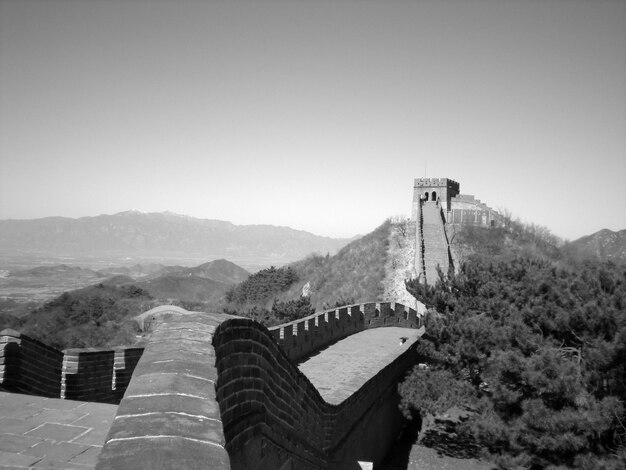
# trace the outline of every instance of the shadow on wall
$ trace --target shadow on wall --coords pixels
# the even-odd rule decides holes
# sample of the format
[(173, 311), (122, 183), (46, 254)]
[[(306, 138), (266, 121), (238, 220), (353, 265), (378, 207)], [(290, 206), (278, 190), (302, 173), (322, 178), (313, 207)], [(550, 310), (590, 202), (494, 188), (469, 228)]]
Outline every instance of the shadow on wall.
[(59, 351), (23, 334), (8, 329), (0, 332), (0, 375), (0, 385), (4, 390), (53, 398), (62, 398), (95, 402), (118, 404), (122, 398), (134, 369), (143, 352), (144, 348), (118, 348), (110, 350), (90, 348), (86, 349), (70, 349)]
[(227, 449), (232, 469), (360, 469), (358, 461), (380, 462), (401, 428), (403, 421), (398, 409), (397, 384), (407, 369), (414, 364), (416, 343), (372, 378), (354, 394), (339, 405), (327, 404), (305, 375), (300, 372), (293, 362), (338, 339), (368, 328), (391, 326), (419, 327), (420, 320), (415, 311), (397, 303), (370, 303), (339, 308), (267, 330), (263, 326), (246, 319), (229, 320), (221, 324), (215, 333), (213, 343), (218, 374), (217, 391)]

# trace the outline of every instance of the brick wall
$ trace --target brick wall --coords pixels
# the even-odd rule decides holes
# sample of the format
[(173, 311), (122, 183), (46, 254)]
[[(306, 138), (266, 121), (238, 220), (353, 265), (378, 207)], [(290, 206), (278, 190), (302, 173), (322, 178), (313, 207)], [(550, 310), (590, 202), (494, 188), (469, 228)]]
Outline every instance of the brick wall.
[(29, 337), (10, 329), (0, 331), (0, 384), (5, 390), (48, 397), (60, 397), (63, 353)]
[(135, 366), (143, 352), (143, 348), (117, 348), (113, 350), (85, 349), (69, 349), (64, 351), (62, 376), (61, 381), (61, 398), (104, 403), (119, 403), (129, 382)]
[(292, 361), (299, 361), (323, 347), (335, 341), (365, 329), (389, 326), (416, 328), (421, 327), (421, 317), (414, 309), (395, 302), (372, 302), (374, 303), (356, 304), (329, 310), (311, 315), (302, 319), (272, 327), (269, 330), (275, 341)]
[[(307, 378), (272, 339), (277, 334), (247, 319), (237, 319), (222, 323), (215, 333), (213, 342), (218, 375), (217, 398), (220, 408), (227, 450), (230, 456), (231, 468), (266, 470), (280, 468), (285, 464), (295, 469), (349, 468), (359, 460), (374, 460), (382, 456), (372, 454), (372, 442), (396, 438), (389, 428), (386, 433), (369, 429), (368, 434), (371, 442), (362, 436), (357, 440), (349, 438), (359, 429), (362, 419), (376, 415), (378, 405), (395, 395), (398, 380), (415, 360), (414, 348), (409, 348), (406, 352), (384, 368), (355, 393), (339, 405), (332, 405), (325, 402)], [(403, 322), (411, 322), (409, 315), (399, 303), (364, 304), (362, 319), (372, 318), (372, 327), (397, 325)], [(342, 309), (337, 309), (335, 321), (329, 311), (327, 326), (340, 323)], [(284, 341), (291, 346), (294, 337), (287, 337)], [(396, 310), (401, 312), (399, 322)]]
[(459, 195), (451, 200), (451, 208), (447, 215), (447, 222), (453, 224), (471, 224), (488, 226), (495, 225), (500, 225), (502, 222), (502, 216), (496, 211), (471, 195)]
[(144, 348), (118, 348), (109, 350), (99, 349), (70, 349), (59, 351), (27, 336), (12, 330), (0, 331), (0, 385), (6, 390), (48, 397), (61, 398), (108, 403), (119, 403), (129, 382), (135, 366), (142, 353)]
[[(220, 323), (231, 317), (226, 315), (184, 312), (172, 314), (160, 319), (147, 343), (143, 354), (139, 360), (99, 457), (96, 469), (105, 470), (131, 469), (135, 470), (172, 469), (191, 469), (204, 468), (217, 470), (230, 468), (229, 457), (224, 447), (225, 441), (219, 407), (216, 398), (217, 371), (215, 365), (215, 353), (212, 345), (213, 334)], [(230, 361), (239, 362), (240, 358), (231, 356)]]

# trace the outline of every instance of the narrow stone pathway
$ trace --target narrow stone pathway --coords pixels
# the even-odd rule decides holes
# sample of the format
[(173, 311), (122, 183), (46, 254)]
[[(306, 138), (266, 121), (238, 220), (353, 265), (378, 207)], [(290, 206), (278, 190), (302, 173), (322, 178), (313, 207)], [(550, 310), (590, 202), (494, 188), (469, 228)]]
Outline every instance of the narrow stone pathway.
[[(299, 369), (305, 374), (317, 389), (324, 400), (332, 404), (339, 404), (355, 392), (382, 369), (400, 355), (421, 336), (422, 330), (394, 327), (383, 327), (360, 332), (343, 339), (326, 348), (299, 365)], [(400, 338), (407, 338), (403, 343)]]

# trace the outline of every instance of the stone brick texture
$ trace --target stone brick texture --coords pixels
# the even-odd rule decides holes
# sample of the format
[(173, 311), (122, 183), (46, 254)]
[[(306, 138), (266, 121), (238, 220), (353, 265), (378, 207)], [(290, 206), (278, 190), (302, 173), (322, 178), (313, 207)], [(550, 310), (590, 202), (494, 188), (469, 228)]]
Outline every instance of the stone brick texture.
[(380, 371), (355, 393), (338, 405), (332, 405), (324, 401), (305, 375), (299, 371), (293, 362), (336, 340), (365, 329), (389, 326), (420, 328), (420, 318), (415, 311), (398, 303), (384, 302), (348, 306), (318, 314), (267, 330), (260, 325), (245, 319), (233, 320), (222, 323), (215, 333), (213, 344), (215, 349), (218, 376), (217, 397), (220, 408), (226, 443), (232, 469), (274, 469), (289, 463), (290, 468), (304, 469), (355, 468), (357, 460), (377, 460), (382, 456), (371, 454), (372, 448), (359, 432), (364, 421), (372, 418), (378, 408), (388, 402), (395, 403), (391, 398), (395, 395), (397, 381), (415, 360), (414, 349), (410, 349)]
[(48, 397), (54, 397), (58, 398), (60, 394), (63, 356), (62, 352), (46, 345), (27, 336), (10, 329), (0, 331), (0, 385), (6, 390)]
[(314, 314), (304, 318), (270, 328), (269, 332), (277, 343), (292, 361), (299, 361), (330, 343), (365, 329), (387, 326), (393, 326), (411, 328), (420, 328), (422, 324), (422, 318), (415, 310), (400, 303), (392, 302), (374, 302), (370, 303), (350, 305)]
[(59, 351), (23, 334), (8, 329), (0, 332), (0, 386), (3, 390), (54, 398), (62, 398), (86, 401), (117, 404), (122, 398), (137, 363), (143, 352), (143, 348), (87, 349), (70, 349)]
[(418, 262), (418, 266), (422, 267), (423, 278), (430, 284), (434, 285), (438, 279), (438, 266), (445, 275), (451, 266), (451, 260), (448, 240), (445, 228), (445, 224), (440, 204), (436, 202), (422, 202), (421, 218), (417, 228), (419, 234), (417, 238), (421, 243), (421, 249), (418, 254), (421, 258)]

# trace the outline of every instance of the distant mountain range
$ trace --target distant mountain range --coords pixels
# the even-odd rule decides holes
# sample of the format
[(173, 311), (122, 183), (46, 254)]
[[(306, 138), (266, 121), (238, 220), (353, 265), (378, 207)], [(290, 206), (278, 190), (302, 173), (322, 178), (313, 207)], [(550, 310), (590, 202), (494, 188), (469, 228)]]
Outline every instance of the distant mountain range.
[(616, 232), (608, 229), (604, 229), (595, 233), (578, 239), (565, 245), (564, 249), (572, 253), (576, 253), (582, 257), (590, 257), (602, 260), (608, 260), (616, 262), (626, 262), (626, 230), (621, 230)]
[(168, 212), (156, 213), (143, 213), (135, 211), (127, 211), (116, 214), (77, 218), (54, 217), (26, 220), (0, 220), (0, 255), (31, 254), (58, 256), (120, 257), (125, 256), (135, 259), (213, 259), (226, 258), (244, 265), (282, 264), (299, 259), (313, 252), (334, 254), (351, 240), (318, 236), (304, 231), (269, 225), (235, 225), (227, 221), (200, 219)]

